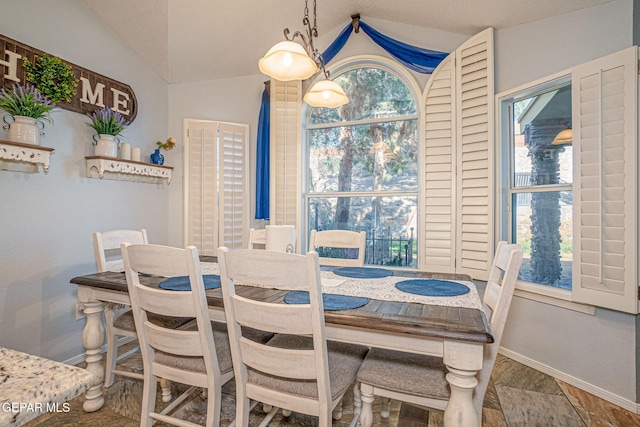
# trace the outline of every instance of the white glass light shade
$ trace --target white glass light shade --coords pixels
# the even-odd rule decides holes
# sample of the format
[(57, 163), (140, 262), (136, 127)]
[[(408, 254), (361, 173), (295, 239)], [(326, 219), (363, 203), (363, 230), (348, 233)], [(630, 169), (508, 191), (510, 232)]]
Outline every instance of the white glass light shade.
[(300, 44), (290, 41), (282, 41), (273, 46), (266, 55), (259, 60), (259, 68), (261, 72), (277, 80), (283, 81), (302, 80), (308, 79), (318, 71), (317, 65)]
[(304, 96), (304, 101), (310, 105), (316, 107), (336, 108), (349, 102), (349, 99), (341, 87), (336, 83), (331, 80), (321, 80), (314, 84)]
[(565, 129), (558, 133), (558, 134), (554, 139), (552, 142), (552, 145), (558, 145), (571, 144), (572, 142), (572, 129)]

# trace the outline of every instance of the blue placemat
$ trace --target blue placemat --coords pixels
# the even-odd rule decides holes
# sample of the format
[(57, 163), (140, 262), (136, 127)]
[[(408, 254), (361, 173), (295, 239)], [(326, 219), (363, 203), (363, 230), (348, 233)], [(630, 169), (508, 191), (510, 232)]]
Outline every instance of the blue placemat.
[[(323, 308), (330, 311), (352, 309), (360, 307), (365, 305), (369, 302), (369, 298), (349, 296), (333, 294), (323, 294)], [(309, 304), (310, 300), (308, 291), (290, 291), (284, 296), (284, 301), (289, 304)]]
[[(160, 283), (159, 287), (166, 290), (187, 291), (191, 289), (189, 278), (188, 276), (175, 276), (177, 277), (172, 277), (165, 280)], [(205, 290), (218, 288), (221, 286), (220, 277), (219, 275), (208, 274), (210, 275), (203, 275), (204, 284)]]
[(393, 271), (381, 268), (350, 267), (344, 267), (333, 270), (334, 274), (346, 277), (355, 278), (381, 278), (391, 276), (394, 274)]
[(456, 296), (468, 293), (471, 290), (466, 286), (462, 284), (450, 281), (426, 279), (415, 279), (411, 280), (407, 280), (396, 283), (395, 287), (401, 291), (413, 294), (425, 296)]

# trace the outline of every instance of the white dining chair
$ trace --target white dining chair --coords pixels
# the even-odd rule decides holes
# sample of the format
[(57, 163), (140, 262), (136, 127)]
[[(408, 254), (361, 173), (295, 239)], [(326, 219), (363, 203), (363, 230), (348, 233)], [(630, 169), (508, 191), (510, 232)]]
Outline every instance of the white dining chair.
[[(331, 426), (332, 412), (354, 380), (358, 369), (367, 351), (366, 347), (326, 341), (318, 256), (316, 252), (309, 252), (305, 256), (285, 252), (245, 250), (230, 251), (222, 246), (218, 251), (223, 297), (236, 379), (236, 426), (247, 427), (249, 420), (249, 400), (253, 399), (283, 410), (303, 413), (319, 417), (319, 426)], [(300, 286), (309, 291), (310, 304), (292, 304), (264, 302), (244, 297), (235, 286), (242, 283), (284, 289)], [(247, 339), (243, 331), (245, 326), (277, 333), (267, 344), (260, 344)]]
[(258, 229), (250, 228), (248, 244), (248, 249), (254, 249), (254, 245), (260, 245), (260, 248), (264, 249), (266, 246), (266, 229)]
[(319, 259), (320, 265), (324, 266), (355, 267), (364, 267), (365, 255), (366, 234), (364, 231), (360, 232), (345, 230), (324, 230), (322, 231), (312, 230), (310, 236), (309, 251), (317, 251), (321, 248), (332, 249), (332, 248), (341, 249), (358, 249), (358, 254), (357, 258), (337, 258), (321, 256)]
[[(116, 362), (121, 360), (138, 351), (139, 347), (134, 348), (125, 353), (118, 355), (119, 337), (128, 337), (137, 339), (132, 313), (129, 307), (119, 307), (113, 304), (107, 304), (105, 308), (105, 320), (107, 332), (107, 345), (104, 386), (109, 388), (113, 383), (115, 374), (133, 378), (142, 379), (142, 374), (129, 371), (116, 369)], [(139, 230), (115, 230), (93, 233), (94, 249), (98, 272), (117, 271), (124, 271), (123, 263), (120, 246), (123, 242), (129, 242), (133, 244), (149, 244), (145, 228)]]
[[(135, 347), (124, 353), (118, 355), (119, 341), (120, 337), (128, 337), (132, 339), (137, 339), (137, 335), (133, 316), (130, 307), (124, 307), (113, 304), (107, 304), (105, 308), (105, 321), (107, 332), (107, 347), (105, 369), (104, 386), (109, 387), (113, 384), (115, 375), (143, 380), (143, 374), (122, 369), (116, 369), (116, 363), (141, 350), (139, 346)], [(93, 236), (96, 261), (98, 272), (115, 271), (125, 271), (120, 247), (122, 243), (127, 242), (134, 244), (148, 244), (148, 237), (145, 229), (138, 230), (114, 230), (102, 232), (95, 232)], [(185, 323), (189, 319), (164, 318), (155, 315), (153, 320), (168, 327), (177, 327)], [(172, 400), (170, 382), (161, 379), (163, 402)]]
[[(227, 332), (225, 324), (210, 322), (207, 302), (197, 249), (193, 246), (182, 249), (156, 245), (131, 245), (123, 242), (122, 249), (126, 278), (144, 364), (144, 383), (142, 401), (141, 426), (151, 427), (155, 420), (179, 426), (192, 426), (196, 425), (170, 415), (177, 406), (200, 388), (205, 388), (207, 392), (207, 405), (206, 426), (219, 426), (221, 407), (221, 387), (234, 376)], [(161, 412), (155, 411), (157, 377), (192, 386), (187, 391), (177, 398)], [(192, 289), (185, 291), (166, 290), (141, 284), (139, 278), (140, 273), (168, 277), (187, 276)], [(165, 328), (150, 321), (151, 313), (165, 316), (191, 318), (196, 320), (180, 328)]]
[[(446, 379), (447, 370), (441, 358), (382, 349), (372, 348), (368, 354), (356, 378), (361, 384), (362, 412), (360, 420), (363, 427), (370, 427), (372, 420), (372, 404), (375, 395), (399, 400), (421, 406), (442, 410), (446, 408), (450, 395), (450, 389)], [(497, 247), (483, 299), (484, 310), (489, 320), (494, 342), (485, 346), (483, 365), (477, 376), (477, 383), (473, 397), (473, 403), (478, 417), (482, 417), (482, 404), (496, 358), (520, 268), (523, 254), (519, 245), (511, 244), (501, 241)], [(388, 410), (383, 409), (382, 416), (388, 416)]]

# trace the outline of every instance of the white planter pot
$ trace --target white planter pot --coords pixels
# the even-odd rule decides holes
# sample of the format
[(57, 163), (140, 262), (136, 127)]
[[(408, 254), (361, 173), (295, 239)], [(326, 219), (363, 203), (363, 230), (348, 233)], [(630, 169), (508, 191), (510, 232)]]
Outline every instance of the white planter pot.
[(95, 155), (98, 156), (112, 157), (117, 158), (118, 146), (115, 136), (110, 135), (100, 134), (98, 139), (95, 145)]
[(20, 116), (13, 116), (14, 121), (10, 124), (8, 132), (8, 139), (13, 142), (15, 142), (36, 145), (40, 145), (40, 130), (35, 119), (30, 117)]

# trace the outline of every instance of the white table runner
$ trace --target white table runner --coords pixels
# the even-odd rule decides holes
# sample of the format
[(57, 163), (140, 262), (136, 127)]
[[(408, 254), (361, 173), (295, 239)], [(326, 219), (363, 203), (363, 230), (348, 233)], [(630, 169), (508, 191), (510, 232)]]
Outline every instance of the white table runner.
[[(454, 296), (425, 296), (412, 294), (401, 291), (394, 287), (396, 283), (407, 280), (417, 280), (418, 278), (391, 276), (380, 278), (367, 279), (357, 278), (349, 278), (337, 275), (329, 271), (321, 271), (321, 277), (323, 293), (362, 297), (385, 301), (407, 302), (441, 306), (477, 309), (482, 310), (482, 304), (474, 283), (469, 281), (452, 281), (466, 286), (471, 290), (464, 295)], [(220, 274), (217, 263), (201, 262), (202, 274)], [(298, 287), (287, 287), (286, 290), (306, 290), (303, 286)], [(265, 286), (250, 284), (252, 286), (273, 288), (270, 286)]]

